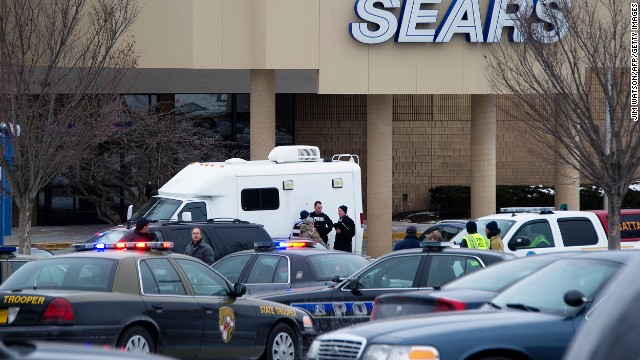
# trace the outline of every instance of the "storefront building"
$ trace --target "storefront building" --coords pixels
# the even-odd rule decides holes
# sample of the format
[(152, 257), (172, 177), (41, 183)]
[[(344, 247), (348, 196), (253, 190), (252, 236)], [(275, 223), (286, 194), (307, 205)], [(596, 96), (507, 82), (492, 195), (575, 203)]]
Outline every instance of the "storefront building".
[(141, 3), (141, 12), (132, 32), (140, 55), (139, 67), (129, 84), (131, 94), (172, 98), (177, 101), (204, 95), (231, 106), (247, 131), (233, 137), (246, 136), (251, 159), (264, 159), (276, 144), (302, 144), (318, 146), (324, 158), (336, 153), (356, 153), (361, 158), (366, 216), (368, 223), (368, 254), (375, 257), (391, 250), (391, 217), (396, 212), (430, 208), (429, 187), (454, 184), (471, 186), (471, 217), (478, 217), (495, 212), (495, 189), (498, 184), (540, 184), (556, 186), (556, 203), (567, 203), (570, 209), (579, 208), (579, 185), (575, 171), (543, 162), (523, 146), (514, 120), (501, 115), (496, 103), (508, 101), (506, 97), (493, 95), (486, 79), (484, 53), (492, 50), (492, 41), (508, 41), (510, 29), (504, 11), (512, 1), (467, 0), (463, 1), (387, 0), (374, 1), (364, 0), (154, 0)]

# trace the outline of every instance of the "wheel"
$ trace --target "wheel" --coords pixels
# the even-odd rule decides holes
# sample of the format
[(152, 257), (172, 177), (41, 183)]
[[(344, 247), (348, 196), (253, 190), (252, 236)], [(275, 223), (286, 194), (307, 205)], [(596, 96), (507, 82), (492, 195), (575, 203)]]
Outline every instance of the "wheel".
[(154, 342), (151, 336), (148, 331), (141, 327), (133, 327), (126, 330), (117, 343), (117, 347), (123, 348), (128, 352), (140, 353), (147, 354), (155, 352), (155, 347)]
[(264, 355), (263, 355), (262, 359), (267, 360), (300, 360), (300, 354), (298, 354), (298, 340), (291, 328), (284, 324), (280, 323), (273, 328), (268, 336)]

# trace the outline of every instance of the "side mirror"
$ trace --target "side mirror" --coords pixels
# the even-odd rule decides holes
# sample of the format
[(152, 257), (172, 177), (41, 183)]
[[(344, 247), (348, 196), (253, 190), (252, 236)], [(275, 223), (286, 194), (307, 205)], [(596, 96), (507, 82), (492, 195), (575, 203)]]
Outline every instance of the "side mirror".
[(584, 296), (584, 294), (583, 293), (577, 290), (568, 290), (570, 291), (566, 292), (563, 298), (565, 303), (570, 306), (574, 307), (578, 307), (581, 306), (589, 300)]
[(185, 212), (181, 213), (181, 221), (185, 222), (189, 222), (192, 221), (192, 216), (191, 212)]
[(511, 251), (515, 251), (518, 249), (522, 248), (526, 248), (530, 246), (531, 242), (529, 238), (524, 236), (520, 236), (510, 240), (508, 243), (508, 247)]
[(246, 286), (242, 283), (235, 283), (233, 286), (233, 294), (231, 294), (235, 297), (240, 297), (246, 294)]
[(127, 209), (127, 220), (131, 219), (131, 218), (133, 214), (133, 205), (129, 205)]
[(359, 289), (358, 288), (358, 278), (354, 277), (351, 277), (346, 280), (347, 282), (345, 286), (346, 289), (355, 290)]
[(341, 275), (334, 275), (331, 280), (335, 283), (340, 283), (346, 279), (339, 276)]

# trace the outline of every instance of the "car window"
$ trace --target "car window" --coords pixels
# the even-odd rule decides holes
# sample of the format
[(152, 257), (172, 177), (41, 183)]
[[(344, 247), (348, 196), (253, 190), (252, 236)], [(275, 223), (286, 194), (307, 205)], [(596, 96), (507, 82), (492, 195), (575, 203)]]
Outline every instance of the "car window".
[(273, 283), (274, 281), (276, 269), (277, 265), (280, 260), (280, 256), (268, 255), (261, 255), (254, 263), (250, 271), (247, 281), (247, 283)]
[[(515, 220), (493, 219), (487, 218), (489, 219), (480, 219), (476, 221), (477, 228), (479, 234), (485, 234), (485, 229), (487, 224), (492, 221), (496, 221), (500, 230), (503, 235), (507, 233), (511, 229), (515, 223)], [(461, 228), (461, 229), (450, 241), (455, 242), (453, 243), (459, 244), (464, 237), (468, 235), (468, 234), (465, 228)]]
[(228, 280), (232, 283), (238, 282), (244, 268), (253, 255), (248, 253), (247, 255), (242, 255), (230, 256), (221, 260), (213, 265), (212, 267), (221, 274)]
[(438, 287), (465, 274), (483, 268), (479, 260), (475, 258), (466, 256), (446, 255), (441, 255), (431, 254), (427, 274), (427, 287)]
[(121, 240), (124, 236), (130, 233), (131, 231), (124, 229), (112, 229), (110, 230), (105, 230), (97, 233), (89, 239), (84, 242), (87, 243), (95, 243), (114, 244)]
[(598, 241), (598, 237), (592, 222), (586, 218), (573, 218), (571, 219), (559, 219), (558, 223), (564, 244), (565, 247), (575, 246), (596, 245)]
[(206, 205), (204, 202), (192, 202), (186, 204), (182, 209), (179, 214), (179, 219), (182, 219), (182, 214), (185, 212), (190, 212), (191, 214), (192, 220), (196, 221), (200, 221), (207, 220), (207, 216)]
[(111, 291), (117, 260), (93, 258), (50, 257), (36, 261), (27, 262), (12, 274), (6, 282), (1, 285), (2, 289), (7, 290), (35, 288), (57, 289), (64, 290)]
[(323, 254), (308, 256), (306, 258), (316, 276), (315, 281), (329, 281), (336, 275), (345, 278), (353, 274), (360, 269), (370, 264), (367, 260), (360, 256), (346, 253), (344, 254), (329, 253)]
[(528, 248), (538, 248), (553, 247), (555, 246), (550, 225), (547, 220), (535, 220), (537, 221), (532, 221), (525, 224), (516, 232), (513, 238), (516, 239), (522, 239), (529, 242)]
[(541, 311), (568, 316), (573, 315), (583, 307), (571, 307), (564, 302), (564, 295), (570, 290), (577, 290), (583, 293), (586, 298), (592, 299), (595, 295), (619, 269), (623, 265), (613, 262), (590, 259), (565, 259), (557, 261), (512, 285), (500, 293), (492, 302), (503, 308), (521, 305), (535, 308)]
[(146, 259), (140, 261), (140, 274), (142, 282), (143, 293), (148, 295), (150, 294), (173, 295), (186, 295), (186, 291), (176, 271), (173, 267), (168, 259)]
[(358, 287), (362, 289), (393, 288), (410, 288), (414, 287), (414, 283), (416, 278), (418, 267), (423, 256), (418, 255), (414, 256), (398, 256), (382, 260), (374, 264), (360, 275), (358, 279), (359, 280)]
[(13, 261), (9, 261), (10, 266), (12, 270), (12, 274), (14, 272), (27, 263), (27, 261), (21, 260), (15, 260)]
[(223, 241), (246, 242), (253, 246), (253, 242), (268, 241), (272, 240), (268, 233), (262, 227), (252, 226), (216, 226), (215, 230)]
[(187, 277), (193, 289), (196, 296), (230, 296), (228, 285), (224, 279), (213, 271), (207, 266), (199, 262), (185, 259), (176, 259), (176, 261)]

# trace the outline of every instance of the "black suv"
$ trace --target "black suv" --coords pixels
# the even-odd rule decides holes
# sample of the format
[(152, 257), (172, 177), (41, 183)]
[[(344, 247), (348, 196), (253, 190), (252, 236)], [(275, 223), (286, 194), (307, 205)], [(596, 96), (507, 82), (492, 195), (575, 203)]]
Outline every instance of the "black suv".
[[(262, 225), (236, 219), (210, 219), (206, 221), (199, 221), (179, 222), (175, 221), (165, 222), (151, 222), (149, 231), (155, 235), (157, 241), (169, 241), (174, 243), (174, 252), (182, 253), (191, 240), (191, 231), (195, 226), (201, 229), (204, 241), (214, 249), (214, 257), (216, 261), (229, 254), (242, 250), (253, 249), (255, 242), (273, 241)], [(75, 251), (92, 250), (95, 243), (114, 244), (112, 243), (135, 241), (137, 237), (133, 231), (136, 226), (132, 225), (122, 225), (101, 231), (96, 234), (84, 243), (72, 245)]]

